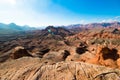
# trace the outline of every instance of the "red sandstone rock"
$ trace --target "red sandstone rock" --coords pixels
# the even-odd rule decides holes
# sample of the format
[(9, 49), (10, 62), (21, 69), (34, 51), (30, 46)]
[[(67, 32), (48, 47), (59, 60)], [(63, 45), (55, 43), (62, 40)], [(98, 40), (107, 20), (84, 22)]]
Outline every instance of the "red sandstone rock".
[(116, 62), (119, 57), (119, 56), (116, 49), (109, 49), (109, 48), (105, 46), (99, 45), (97, 49), (97, 53), (96, 53), (95, 57), (87, 61), (89, 63), (102, 65), (114, 68), (119, 67), (117, 66), (118, 62), (117, 64)]

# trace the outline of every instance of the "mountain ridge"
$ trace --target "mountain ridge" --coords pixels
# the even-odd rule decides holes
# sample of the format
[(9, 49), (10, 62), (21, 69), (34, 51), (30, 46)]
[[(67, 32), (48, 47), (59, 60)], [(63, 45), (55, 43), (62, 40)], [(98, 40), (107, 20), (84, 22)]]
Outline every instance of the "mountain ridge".
[(74, 24), (66, 26), (63, 26), (68, 29), (76, 28), (80, 27), (78, 28), (85, 27), (87, 28), (92, 27), (111, 27), (115, 25), (117, 26), (117, 24), (120, 28), (120, 22), (104, 22), (100, 23), (95, 23), (83, 24)]
[(14, 23), (7, 24), (1, 23), (0, 24), (0, 35), (9, 34), (15, 33), (18, 32), (22, 32), (31, 30), (35, 30), (37, 28), (26, 26), (27, 25), (23, 26), (20, 26)]

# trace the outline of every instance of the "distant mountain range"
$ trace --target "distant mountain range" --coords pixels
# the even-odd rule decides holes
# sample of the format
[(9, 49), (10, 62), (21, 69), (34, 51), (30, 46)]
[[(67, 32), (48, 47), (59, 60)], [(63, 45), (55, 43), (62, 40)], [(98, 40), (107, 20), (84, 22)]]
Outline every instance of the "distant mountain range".
[(17, 32), (22, 32), (31, 30), (35, 30), (37, 28), (30, 27), (26, 25), (27, 26), (21, 26), (17, 25), (14, 23), (7, 24), (1, 23), (0, 24), (0, 35), (3, 34), (9, 34)]
[[(101, 28), (107, 27), (111, 27), (120, 28), (120, 22), (113, 22), (109, 23), (93, 23), (82, 25), (84, 24), (76, 24), (65, 26), (56, 26), (58, 27), (62, 27), (73, 31), (76, 32), (82, 31), (87, 29), (97, 27), (95, 28), (99, 27), (103, 27)], [(33, 30), (41, 29), (43, 28), (38, 28), (32, 27), (25, 25), (27, 26), (21, 26), (17, 25), (14, 23), (7, 24), (1, 23), (0, 24), (0, 35), (9, 34), (14, 34), (20, 32), (32, 31)]]
[(70, 29), (77, 28), (81, 28), (79, 27), (83, 28), (81, 27), (86, 28), (99, 27), (118, 27), (116, 28), (120, 27), (120, 22), (112, 22), (106, 23), (108, 22), (105, 22), (101, 23), (93, 23), (82, 25), (84, 24), (76, 24), (65, 26), (65, 28)]

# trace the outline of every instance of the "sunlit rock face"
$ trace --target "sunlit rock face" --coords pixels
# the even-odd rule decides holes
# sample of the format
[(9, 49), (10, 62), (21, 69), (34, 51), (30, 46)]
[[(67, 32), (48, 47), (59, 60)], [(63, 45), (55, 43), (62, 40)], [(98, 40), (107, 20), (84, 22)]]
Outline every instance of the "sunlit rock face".
[(119, 61), (119, 57), (120, 58), (117, 50), (115, 49), (111, 49), (103, 45), (99, 45), (97, 49), (97, 53), (96, 53), (95, 57), (87, 61), (90, 63), (102, 65), (110, 67), (115, 68), (119, 67), (119, 65), (117, 61)]
[(10, 56), (12, 59), (16, 59), (27, 56), (31, 57), (33, 55), (30, 55), (30, 54), (24, 47), (20, 46), (16, 47), (15, 47), (10, 55)]
[(42, 60), (38, 58), (23, 57), (13, 61), (9, 61), (4, 63), (5, 64), (0, 64), (0, 79), (3, 80), (24, 80), (22, 79), (27, 80), (62, 80), (60, 79), (69, 80), (90, 80), (88, 79), (95, 80), (99, 80), (103, 79), (110, 80), (116, 80), (120, 79), (119, 77), (120, 73), (120, 70), (116, 69), (113, 69), (101, 66), (89, 64), (87, 63), (77, 62), (71, 61), (63, 62), (53, 63), (53, 61), (49, 60)]

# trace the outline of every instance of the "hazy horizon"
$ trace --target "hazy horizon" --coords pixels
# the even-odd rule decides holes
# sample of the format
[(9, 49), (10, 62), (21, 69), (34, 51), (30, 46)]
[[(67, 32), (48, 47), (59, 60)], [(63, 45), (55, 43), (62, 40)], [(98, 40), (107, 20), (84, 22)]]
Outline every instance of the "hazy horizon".
[(120, 1), (118, 0), (99, 0), (101, 1), (95, 0), (90, 0), (92, 1), (84, 0), (47, 0), (0, 0), (0, 23), (6, 23), (8, 24), (13, 22), (17, 24), (18, 25), (28, 25), (34, 27), (38, 27), (52, 25), (58, 26), (61, 25), (80, 24), (94, 23), (99, 22), (107, 22), (120, 21), (120, 13), (119, 8), (120, 10), (120, 4), (119, 6)]

